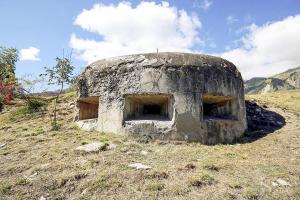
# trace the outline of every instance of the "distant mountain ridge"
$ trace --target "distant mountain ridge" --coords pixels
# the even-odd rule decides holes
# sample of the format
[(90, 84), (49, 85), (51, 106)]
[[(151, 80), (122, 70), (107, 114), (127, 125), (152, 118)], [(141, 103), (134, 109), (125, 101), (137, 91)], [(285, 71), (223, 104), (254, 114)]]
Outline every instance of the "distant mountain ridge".
[(268, 78), (260, 77), (255, 77), (248, 80), (244, 82), (245, 89), (245, 93), (248, 94), (258, 94), (272, 92), (280, 90), (287, 90), (300, 88), (300, 67), (290, 69), (282, 73), (273, 76)]

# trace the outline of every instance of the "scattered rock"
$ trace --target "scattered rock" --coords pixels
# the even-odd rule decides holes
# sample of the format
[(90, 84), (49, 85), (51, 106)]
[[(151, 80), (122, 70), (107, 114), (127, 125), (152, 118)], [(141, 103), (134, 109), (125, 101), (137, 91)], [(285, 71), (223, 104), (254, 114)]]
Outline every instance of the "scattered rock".
[(7, 146), (6, 145), (6, 143), (2, 144), (0, 144), (0, 148)]
[(47, 168), (52, 164), (48, 163), (44, 163), (46, 164), (42, 164), (38, 167), (41, 169), (46, 169)]
[(107, 148), (105, 149), (110, 150), (116, 149), (117, 145), (112, 143), (110, 143), (107, 147)]
[(128, 152), (124, 152), (128, 155), (133, 155), (135, 153), (131, 151), (126, 151)]
[(279, 126), (283, 126), (285, 124), (282, 122), (278, 121), (276, 122)]
[(30, 181), (32, 181), (38, 174), (38, 172), (36, 172), (27, 177), (25, 176), (26, 179)]
[(74, 102), (70, 102), (68, 105), (69, 109), (73, 109), (75, 107), (75, 103)]
[(109, 145), (110, 144), (98, 142), (93, 142), (88, 144), (87, 144), (77, 147), (76, 150), (79, 151), (89, 153), (95, 153), (101, 151), (105, 151)]
[(274, 182), (272, 182), (272, 185), (275, 186), (280, 186), (287, 187), (292, 185), (286, 181), (282, 179), (278, 179)]
[(272, 182), (272, 186), (275, 187), (279, 186), (278, 185), (278, 183), (276, 182)]
[(87, 193), (87, 189), (84, 189), (81, 193), (80, 195), (83, 196)]
[(143, 150), (139, 153), (142, 155), (147, 155), (148, 153), (148, 152)]
[(152, 167), (139, 163), (136, 163), (128, 165), (129, 167), (139, 169), (147, 169), (145, 170), (150, 169), (152, 168)]

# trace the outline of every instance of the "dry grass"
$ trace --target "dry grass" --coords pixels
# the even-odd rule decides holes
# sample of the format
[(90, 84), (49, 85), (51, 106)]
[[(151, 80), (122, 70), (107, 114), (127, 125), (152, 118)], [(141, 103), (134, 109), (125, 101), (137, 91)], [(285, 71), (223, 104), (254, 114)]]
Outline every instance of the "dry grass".
[[(17, 106), (11, 107), (9, 112), (0, 115), (0, 144), (6, 143), (4, 147), (0, 148), (0, 199), (38, 199), (43, 196), (49, 199), (300, 199), (300, 167), (300, 139), (299, 114), (300, 91), (293, 91), (249, 96), (267, 105), (284, 116), (287, 122), (283, 128), (252, 143), (241, 144), (208, 146), (195, 143), (180, 144), (155, 142), (143, 143), (140, 139), (95, 132), (86, 132), (79, 130), (73, 123), (73, 108), (69, 106), (75, 94), (67, 94), (61, 102), (59, 113), (63, 113), (60, 118), (61, 129), (57, 131), (50, 131), (49, 112), (12, 116), (22, 108), (22, 102), (17, 102)], [(78, 146), (92, 141), (102, 141), (117, 144), (117, 148), (95, 154), (79, 154), (73, 150)], [(149, 170), (136, 170), (128, 167), (128, 164), (139, 162), (153, 167)], [(271, 183), (279, 178), (283, 179), (291, 183), (290, 187), (273, 187)], [(148, 151), (146, 155), (140, 154), (142, 150)], [(50, 105), (47, 110), (52, 110)]]
[(258, 101), (258, 102), (262, 104), (266, 104), (275, 107), (283, 109), (281, 110), (286, 110), (295, 114), (299, 117), (300, 115), (300, 91), (298, 88), (297, 90), (293, 90), (279, 91), (270, 93), (254, 95), (249, 95), (248, 94), (247, 99), (254, 99)]

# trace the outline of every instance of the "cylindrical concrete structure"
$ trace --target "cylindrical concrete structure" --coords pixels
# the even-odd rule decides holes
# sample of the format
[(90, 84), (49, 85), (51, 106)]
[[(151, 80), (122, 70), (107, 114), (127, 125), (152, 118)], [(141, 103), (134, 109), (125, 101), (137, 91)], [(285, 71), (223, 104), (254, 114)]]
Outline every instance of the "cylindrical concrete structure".
[(153, 139), (176, 140), (197, 141), (206, 144), (231, 143), (243, 134), (247, 126), (246, 122), (243, 81), (241, 75), (235, 66), (230, 62), (221, 58), (205, 55), (185, 53), (150, 53), (117, 57), (100, 60), (87, 66), (78, 79), (78, 95), (76, 115), (76, 120), (80, 127), (87, 129), (94, 128), (99, 131), (121, 134), (144, 135)]

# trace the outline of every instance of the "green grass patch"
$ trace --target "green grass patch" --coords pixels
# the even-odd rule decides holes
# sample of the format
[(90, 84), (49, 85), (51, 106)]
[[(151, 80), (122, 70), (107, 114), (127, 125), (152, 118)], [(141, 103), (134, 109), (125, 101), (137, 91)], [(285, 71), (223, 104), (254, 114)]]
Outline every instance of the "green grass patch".
[(213, 185), (211, 184), (215, 183), (215, 179), (209, 174), (204, 172), (201, 173), (194, 176), (189, 177), (188, 181), (191, 186), (195, 186), (198, 187), (206, 185)]
[(165, 172), (161, 172), (152, 170), (152, 171), (147, 172), (146, 177), (146, 178), (151, 179), (166, 179), (168, 178), (168, 174)]
[(16, 180), (16, 185), (25, 185), (29, 183), (29, 182), (26, 178), (22, 177), (18, 177)]
[(0, 193), (4, 195), (4, 194), (8, 194), (11, 190), (12, 189), (12, 185), (8, 182), (4, 181), (6, 182), (1, 182), (0, 185)]
[(155, 181), (153, 181), (151, 182), (147, 184), (146, 183), (145, 189), (149, 191), (160, 191), (164, 189), (165, 188), (165, 184)]

